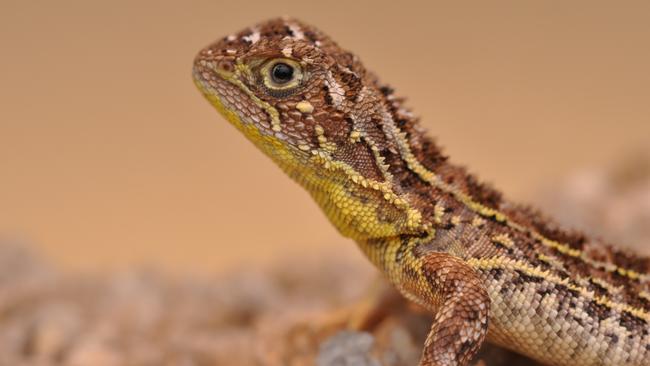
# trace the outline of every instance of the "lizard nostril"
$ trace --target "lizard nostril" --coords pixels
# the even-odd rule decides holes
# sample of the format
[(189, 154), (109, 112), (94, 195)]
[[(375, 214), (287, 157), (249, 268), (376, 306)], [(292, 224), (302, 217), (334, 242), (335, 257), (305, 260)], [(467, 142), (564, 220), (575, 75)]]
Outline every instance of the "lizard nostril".
[(224, 59), (222, 60), (221, 60), (217, 63), (217, 67), (227, 72), (231, 72), (234, 71), (234, 64), (232, 60)]

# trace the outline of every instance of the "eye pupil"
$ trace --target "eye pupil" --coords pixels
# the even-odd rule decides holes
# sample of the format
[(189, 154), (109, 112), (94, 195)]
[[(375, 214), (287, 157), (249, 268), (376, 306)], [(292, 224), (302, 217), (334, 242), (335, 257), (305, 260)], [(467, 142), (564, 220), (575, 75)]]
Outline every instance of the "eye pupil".
[(285, 63), (279, 63), (273, 66), (271, 74), (273, 81), (279, 84), (283, 84), (288, 82), (292, 80), (294, 73), (294, 68)]

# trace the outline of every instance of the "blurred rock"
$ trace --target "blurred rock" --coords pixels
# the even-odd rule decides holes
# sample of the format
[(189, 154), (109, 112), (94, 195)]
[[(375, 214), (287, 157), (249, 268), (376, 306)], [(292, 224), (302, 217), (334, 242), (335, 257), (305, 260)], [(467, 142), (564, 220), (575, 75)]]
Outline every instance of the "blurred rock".
[(621, 161), (609, 171), (596, 169), (587, 169), (575, 172), (567, 177), (557, 185), (543, 189), (539, 199), (541, 207), (547, 212), (552, 213), (554, 218), (569, 226), (602, 238), (619, 246), (627, 247), (646, 255), (650, 255), (650, 194), (650, 155), (638, 154)]
[(110, 345), (98, 340), (93, 340), (85, 339), (76, 344), (63, 364), (67, 366), (86, 366), (90, 365), (97, 366), (119, 366), (125, 364), (124, 360), (122, 360), (122, 354), (119, 349), (113, 349)]
[(334, 336), (326, 340), (321, 346), (316, 361), (316, 366), (380, 366), (379, 362), (370, 354), (374, 341), (374, 337), (369, 333), (345, 331), (341, 331)]

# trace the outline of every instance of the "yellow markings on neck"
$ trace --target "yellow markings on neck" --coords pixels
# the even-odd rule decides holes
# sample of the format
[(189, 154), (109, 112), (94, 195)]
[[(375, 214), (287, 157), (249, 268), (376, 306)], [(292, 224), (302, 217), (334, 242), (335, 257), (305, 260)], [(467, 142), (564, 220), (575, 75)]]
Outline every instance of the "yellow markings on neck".
[(509, 248), (513, 248), (515, 243), (514, 242), (507, 233), (502, 233), (493, 237), (492, 240), (495, 243), (501, 244), (505, 247)]
[(335, 152), (337, 148), (336, 144), (332, 142), (328, 141), (328, 140), (324, 134), (324, 130), (322, 126), (320, 125), (316, 125), (314, 130), (319, 144), (320, 148), (328, 152)]
[(350, 139), (354, 138), (360, 141), (363, 136), (365, 142), (367, 143), (370, 148), (372, 154), (377, 167), (381, 172), (385, 182), (392, 182), (393, 177), (389, 170), (390, 167), (385, 163), (384, 157), (380, 155), (379, 149), (376, 144), (372, 139), (358, 131), (353, 130), (350, 135)]
[[(344, 176), (344, 182), (340, 183), (333, 180), (325, 180), (324, 188), (328, 191), (328, 199), (333, 202), (343, 215), (353, 215), (361, 219), (356, 221), (361, 231), (368, 233), (372, 237), (388, 237), (408, 233), (415, 233), (425, 229), (422, 223), (422, 214), (416, 209), (411, 207), (408, 202), (394, 192), (390, 182), (379, 182), (365, 177), (344, 162), (334, 160), (328, 152), (313, 150), (311, 160), (315, 166), (322, 166), (325, 170), (342, 172)], [(353, 182), (357, 186), (378, 192), (386, 202), (405, 214), (404, 222), (396, 223), (391, 223), (380, 220), (378, 216), (377, 210), (382, 208), (380, 203), (354, 198), (344, 192), (349, 192), (349, 182)], [(348, 236), (353, 236), (355, 230), (351, 229), (347, 234), (353, 234)], [(335, 213), (325, 211), (329, 215)], [(330, 219), (336, 219), (331, 216)]]
[(620, 312), (628, 312), (641, 319), (650, 322), (650, 314), (642, 309), (634, 307), (624, 303), (617, 302), (603, 296), (598, 296), (593, 292), (583, 287), (572, 284), (567, 277), (564, 279), (538, 267), (534, 267), (523, 261), (516, 260), (505, 257), (493, 257), (489, 258), (471, 258), (467, 260), (467, 264), (478, 270), (503, 269), (515, 270), (520, 271), (529, 276), (543, 278), (545, 282), (564, 286), (570, 290), (578, 292), (582, 297), (592, 300), (598, 304)]
[(361, 141), (361, 134), (359, 131), (355, 130), (352, 130), (349, 136), (350, 143), (357, 143)]
[(434, 207), (434, 222), (438, 224), (442, 224), (442, 220), (444, 215), (445, 209), (441, 202), (436, 202), (435, 206)]

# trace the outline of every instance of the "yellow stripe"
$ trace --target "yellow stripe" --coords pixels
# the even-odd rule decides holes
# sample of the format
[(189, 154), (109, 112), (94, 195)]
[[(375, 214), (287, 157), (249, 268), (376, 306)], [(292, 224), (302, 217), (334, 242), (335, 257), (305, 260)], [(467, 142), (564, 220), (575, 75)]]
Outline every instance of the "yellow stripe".
[(590, 291), (583, 287), (572, 285), (568, 279), (563, 279), (549, 272), (538, 267), (533, 267), (524, 262), (504, 257), (494, 257), (482, 259), (473, 258), (467, 259), (467, 263), (474, 268), (483, 270), (498, 269), (508, 269), (521, 271), (527, 275), (537, 277), (541, 277), (546, 282), (564, 286), (571, 290), (576, 291), (584, 298), (590, 299), (599, 304), (620, 312), (628, 312), (650, 323), (650, 314), (639, 308), (633, 307), (627, 304), (616, 302), (602, 296), (596, 296), (594, 292)]
[(616, 272), (631, 279), (646, 281), (650, 280), (650, 275), (644, 274), (610, 264), (595, 261), (587, 257), (582, 251), (572, 248), (566, 244), (557, 242), (547, 238), (535, 231), (522, 226), (510, 220), (505, 213), (499, 211), (485, 206), (480, 203), (475, 201), (469, 196), (446, 183), (435, 174), (427, 169), (416, 159), (409, 146), (405, 133), (399, 130), (395, 125), (391, 124), (391, 133), (396, 140), (403, 160), (407, 163), (408, 168), (414, 172), (424, 180), (433, 186), (453, 195), (458, 200), (472, 211), (484, 217), (493, 218), (497, 221), (507, 224), (508, 226), (521, 232), (529, 232), (544, 245), (567, 255), (578, 258), (596, 267), (604, 270), (608, 272)]

